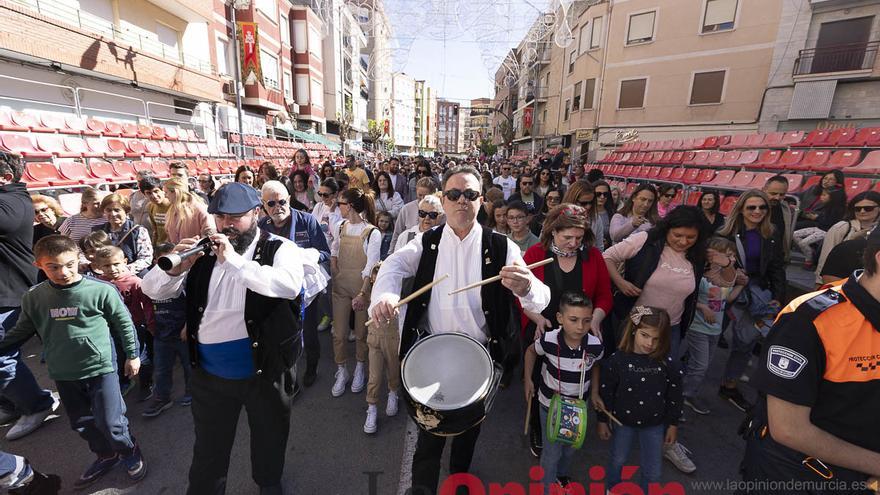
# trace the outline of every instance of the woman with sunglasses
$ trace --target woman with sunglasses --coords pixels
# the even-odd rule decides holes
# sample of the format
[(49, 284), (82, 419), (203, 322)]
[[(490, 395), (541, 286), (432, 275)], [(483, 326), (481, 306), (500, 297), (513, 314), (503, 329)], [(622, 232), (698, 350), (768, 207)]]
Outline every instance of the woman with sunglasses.
[(610, 225), (610, 237), (613, 243), (619, 242), (631, 235), (636, 233), (650, 230), (659, 219), (657, 211), (657, 191), (651, 184), (644, 183), (639, 185), (627, 199), (619, 212), (613, 215)]
[(418, 235), (442, 223), (443, 219), (443, 211), (440, 199), (435, 195), (426, 195), (418, 204), (418, 216), (419, 220), (417, 224), (407, 229), (400, 234), (397, 239), (397, 243), (393, 250), (396, 251), (404, 246)]
[(543, 198), (549, 191), (558, 188), (554, 180), (552, 172), (547, 169), (542, 169), (537, 175), (535, 180), (534, 191)]
[(739, 255), (738, 264), (745, 272), (749, 280), (740, 297), (730, 310), (734, 318), (729, 356), (725, 369), (719, 395), (744, 412), (752, 406), (738, 389), (737, 384), (747, 367), (753, 349), (761, 334), (755, 324), (758, 319), (757, 315), (774, 307), (778, 308), (784, 299), (786, 286), (785, 260), (781, 242), (776, 239), (769, 211), (769, 198), (762, 190), (752, 189), (743, 193), (738, 199), (719, 234), (735, 242)]
[(562, 204), (576, 204), (585, 210), (590, 224), (590, 228), (593, 234), (593, 244), (600, 252), (604, 252), (605, 248), (605, 231), (603, 223), (598, 219), (598, 211), (596, 195), (593, 186), (584, 180), (580, 180), (573, 183), (566, 192), (562, 200)]
[(611, 194), (611, 186), (605, 181), (600, 179), (592, 183), (596, 197), (597, 211), (597, 219), (601, 221), (604, 234), (603, 242), (604, 246), (611, 246), (610, 231), (610, 223), (611, 219), (616, 212), (616, 206)]
[(849, 202), (844, 220), (835, 224), (827, 231), (816, 268), (816, 284), (821, 286), (822, 280), (820, 275), (832, 249), (842, 242), (854, 239), (865, 238), (868, 232), (877, 225), (880, 214), (880, 192), (872, 191), (867, 191), (858, 194)]
[(216, 189), (216, 183), (212, 174), (205, 173), (198, 175), (198, 188), (207, 198), (208, 204), (212, 200)]
[(31, 194), (34, 211), (34, 223), (33, 242), (35, 245), (37, 241), (46, 236), (60, 234), (60, 227), (65, 219), (63, 209), (56, 199), (51, 197), (39, 194)]
[(658, 216), (661, 218), (665, 217), (668, 212), (672, 207), (671, 204), (676, 194), (676, 187), (671, 184), (662, 184), (659, 188), (659, 197), (657, 203)]
[[(549, 258), (554, 258), (552, 263), (532, 270), (536, 278), (550, 287), (551, 295), (550, 303), (541, 313), (523, 312), (522, 324), (525, 334), (524, 343), (534, 342), (536, 331), (540, 333), (556, 327), (560, 295), (566, 291), (583, 292), (593, 303), (593, 317), (590, 327), (593, 334), (601, 337), (602, 322), (611, 309), (612, 299), (609, 275), (601, 253), (593, 246), (593, 235), (589, 227), (591, 223), (587, 210), (577, 205), (563, 204), (550, 210), (544, 222), (539, 243), (527, 249), (523, 257), (525, 263), (529, 264)], [(533, 401), (530, 428), (530, 445), (533, 455), (540, 457), (541, 441), (541, 429), (537, 412), (537, 401)], [(539, 376), (532, 376), (533, 380), (539, 381)]]
[(550, 210), (560, 205), (562, 200), (562, 193), (557, 189), (549, 189), (544, 196), (544, 203), (542, 209), (536, 214), (533, 217), (530, 228), (535, 235), (540, 237), (543, 227), (544, 222)]
[(356, 188), (351, 188), (342, 192), (337, 203), (343, 218), (333, 231), (333, 242), (331, 246), (331, 256), (333, 324), (332, 336), (335, 361), (338, 367), (332, 391), (333, 397), (339, 397), (344, 393), (351, 376), (347, 367), (348, 359), (348, 328), (350, 315), (354, 310), (354, 330), (356, 345), (356, 365), (350, 391), (357, 393), (363, 390), (366, 384), (368, 355), (366, 323), (371, 289), (371, 271), (380, 259), (382, 236), (376, 226), (376, 214), (372, 195)]

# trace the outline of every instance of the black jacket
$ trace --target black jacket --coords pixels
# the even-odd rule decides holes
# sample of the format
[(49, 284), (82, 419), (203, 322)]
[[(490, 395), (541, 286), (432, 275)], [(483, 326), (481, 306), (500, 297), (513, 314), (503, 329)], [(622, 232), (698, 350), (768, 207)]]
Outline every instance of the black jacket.
[[(756, 281), (761, 288), (770, 290), (777, 301), (784, 304), (786, 285), (785, 259), (782, 244), (775, 235), (770, 238), (762, 238), (759, 269), (758, 273), (748, 273), (750, 281)], [(746, 249), (746, 244), (743, 238), (745, 230), (741, 228), (737, 235), (727, 237), (739, 245)], [(741, 259), (738, 264), (740, 268), (745, 268), (745, 260)]]
[(34, 257), (33, 253), (34, 213), (32, 201), (23, 183), (18, 182), (0, 186), (0, 307), (20, 307), (22, 295), (36, 282), (37, 269), (33, 265)]
[[(259, 377), (282, 383), (286, 386), (291, 383), (290, 370), (294, 364), (299, 344), (298, 334), (301, 327), (300, 314), (301, 297), (294, 300), (266, 297), (249, 290), (246, 292), (245, 309), (245, 321), (248, 334), (252, 342), (252, 356), (255, 370)], [(198, 366), (198, 333), (208, 295), (208, 286), (216, 260), (216, 256), (202, 256), (188, 272), (186, 282), (186, 314), (188, 339), (190, 358), (193, 366)], [(283, 241), (279, 238), (272, 239), (268, 233), (262, 232), (253, 258), (263, 265), (272, 265), (276, 251)]]

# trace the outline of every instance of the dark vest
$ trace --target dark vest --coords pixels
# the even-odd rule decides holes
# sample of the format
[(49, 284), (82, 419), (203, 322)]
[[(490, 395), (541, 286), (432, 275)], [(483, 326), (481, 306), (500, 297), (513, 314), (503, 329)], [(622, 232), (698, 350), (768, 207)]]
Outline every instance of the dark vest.
[[(498, 282), (480, 287), (482, 306), (489, 331), (487, 347), (494, 362), (503, 364), (517, 361), (511, 357), (519, 352), (517, 318), (513, 318), (514, 304), (514, 297), (511, 291)], [(484, 227), (477, 225), (473, 228), (482, 228), (481, 254), (482, 280), (498, 275), (507, 258), (507, 238)], [(402, 359), (423, 333), (420, 323), (426, 315), (433, 290), (429, 290), (408, 304), (401, 339), (399, 356)], [(438, 226), (424, 233), (422, 237), (423, 252), (412, 285), (413, 289), (417, 289), (429, 283), (434, 279), (438, 248), (444, 227)], [(432, 325), (442, 325), (442, 322), (432, 322)]]
[[(300, 343), (299, 336), (301, 326), (299, 318), (301, 297), (294, 300), (266, 297), (247, 289), (245, 304), (245, 321), (248, 334), (252, 342), (252, 358), (257, 375), (275, 381), (293, 367)], [(190, 358), (193, 366), (198, 366), (199, 360), (197, 346), (199, 328), (207, 301), (209, 283), (216, 260), (216, 256), (208, 255), (200, 258), (188, 272), (186, 282), (186, 314), (188, 339)], [(276, 252), (284, 240), (261, 231), (253, 259), (261, 265), (272, 265)]]
[[(140, 228), (134, 228), (139, 226), (129, 219), (123, 224), (119, 232), (115, 233), (120, 238), (125, 235), (125, 237), (120, 244), (117, 239), (114, 244), (122, 250), (128, 263), (133, 263), (137, 258), (137, 246), (140, 234)], [(99, 226), (93, 227), (93, 231), (102, 230), (112, 237), (114, 233), (111, 232), (109, 222)], [(145, 274), (145, 270), (136, 275), (143, 277)]]
[[(637, 287), (641, 289), (657, 268), (665, 245), (665, 239), (662, 238), (654, 241), (648, 240), (640, 250), (631, 258), (625, 262), (624, 278)], [(704, 270), (704, 266), (693, 266), (693, 272), (695, 279), (695, 290), (686, 299), (680, 325), (682, 337), (693, 319), (695, 313), (700, 283)], [(614, 296), (614, 312), (616, 317), (623, 321), (627, 318), (638, 297), (629, 297), (618, 291)]]

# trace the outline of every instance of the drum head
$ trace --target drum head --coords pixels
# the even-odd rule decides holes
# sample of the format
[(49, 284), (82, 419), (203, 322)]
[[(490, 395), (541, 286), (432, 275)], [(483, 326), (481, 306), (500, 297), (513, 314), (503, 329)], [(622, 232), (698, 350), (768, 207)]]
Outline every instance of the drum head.
[(445, 333), (432, 335), (418, 342), (407, 354), (402, 367), (402, 379), (403, 385), (414, 400), (437, 411), (458, 409), (471, 404), (484, 397), (490, 389), (493, 373), (492, 361), (486, 349), (473, 338), (458, 333)]

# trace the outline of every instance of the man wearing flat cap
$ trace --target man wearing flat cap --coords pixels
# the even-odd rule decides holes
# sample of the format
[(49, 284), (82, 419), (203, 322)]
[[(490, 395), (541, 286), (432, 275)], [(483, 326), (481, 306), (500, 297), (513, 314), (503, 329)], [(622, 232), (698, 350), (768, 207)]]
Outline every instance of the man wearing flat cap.
[(290, 422), (290, 404), (294, 383), (291, 369), (298, 349), (300, 295), (306, 274), (318, 270), (314, 260), (293, 242), (259, 231), (257, 224), (261, 199), (258, 191), (243, 183), (228, 183), (215, 193), (207, 211), (214, 215), (218, 232), (201, 241), (197, 238), (183, 239), (175, 248), (175, 252), (187, 251), (200, 243), (211, 243), (210, 251), (185, 259), (180, 265), (165, 272), (155, 268), (148, 273), (142, 284), (143, 292), (155, 300), (175, 298), (183, 291), (186, 295), (186, 319), (190, 356), (194, 369), (191, 381), (195, 443), (187, 493), (193, 495), (225, 493), (229, 460), (241, 407), (247, 411), (251, 440), (252, 477), (263, 494), (284, 494), (281, 483)]

